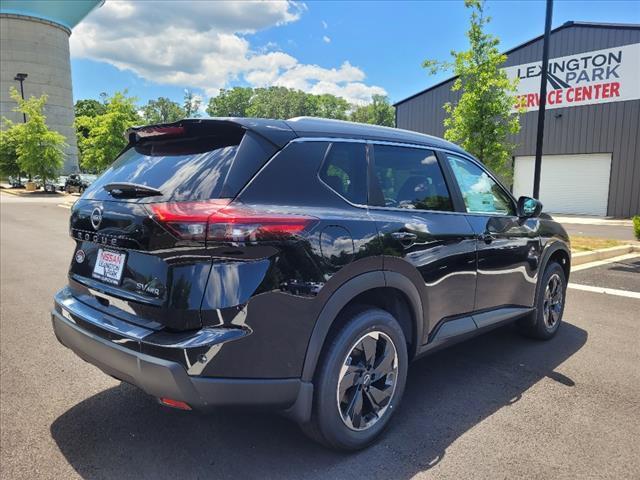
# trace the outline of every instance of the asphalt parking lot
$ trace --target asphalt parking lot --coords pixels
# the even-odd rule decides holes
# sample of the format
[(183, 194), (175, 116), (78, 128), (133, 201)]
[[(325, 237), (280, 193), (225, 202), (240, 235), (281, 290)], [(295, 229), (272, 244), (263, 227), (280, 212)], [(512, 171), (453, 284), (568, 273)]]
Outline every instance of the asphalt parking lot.
[[(114, 381), (58, 344), (52, 332), (48, 313), (53, 293), (64, 284), (72, 247), (68, 234), (68, 212), (52, 200), (27, 201), (0, 195), (1, 312), (0, 327), (0, 474), (2, 478), (261, 478), (392, 478), (485, 479), (506, 478), (640, 478), (640, 299), (573, 289), (568, 290), (564, 324), (551, 342), (524, 340), (508, 326), (418, 361), (411, 367), (405, 399), (387, 435), (369, 450), (349, 455), (327, 451), (305, 438), (291, 422), (267, 413), (226, 410), (204, 415), (167, 410), (134, 388)], [(571, 282), (639, 293), (639, 259), (577, 272)]]
[(640, 257), (636, 257), (623, 260), (613, 261), (604, 265), (574, 272), (571, 278), (572, 283), (610, 289), (617, 289), (630, 292), (640, 292)]

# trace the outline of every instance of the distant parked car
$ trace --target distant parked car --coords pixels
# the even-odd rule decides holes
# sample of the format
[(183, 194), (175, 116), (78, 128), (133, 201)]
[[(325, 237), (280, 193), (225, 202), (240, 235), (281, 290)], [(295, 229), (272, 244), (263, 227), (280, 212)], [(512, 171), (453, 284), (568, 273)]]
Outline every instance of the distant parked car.
[[(33, 180), (36, 185), (37, 190), (41, 188), (46, 192), (54, 193), (59, 190), (64, 190), (65, 182), (67, 177), (59, 177), (55, 179), (47, 179), (45, 183), (40, 176), (36, 176)], [(63, 183), (60, 186), (60, 181)]]
[(87, 186), (91, 185), (98, 177), (98, 175), (92, 174), (80, 174), (81, 179), (84, 181)]
[(68, 177), (66, 176), (60, 176), (53, 180), (48, 180), (44, 187), (45, 191), (53, 193), (58, 191), (62, 191), (65, 189), (66, 181)]
[(51, 191), (49, 189), (49, 184), (50, 184), (54, 183), (52, 179), (47, 179), (46, 182), (46, 186), (41, 176), (38, 175), (33, 177), (33, 181), (36, 185), (36, 189), (41, 189), (41, 188), (47, 191)]
[(57, 179), (51, 182), (55, 187), (56, 192), (57, 191), (64, 191), (66, 183), (68, 176), (64, 175), (57, 177)]
[(25, 188), (25, 187), (24, 183), (20, 177), (15, 177), (9, 176), (7, 180), (11, 187), (14, 188)]
[(81, 193), (98, 177), (96, 175), (84, 174), (70, 174), (65, 181), (64, 190), (68, 193), (76, 192)]
[(70, 174), (66, 180), (64, 189), (66, 193), (71, 193), (75, 192), (82, 193), (86, 187), (83, 183), (81, 178), (79, 174)]

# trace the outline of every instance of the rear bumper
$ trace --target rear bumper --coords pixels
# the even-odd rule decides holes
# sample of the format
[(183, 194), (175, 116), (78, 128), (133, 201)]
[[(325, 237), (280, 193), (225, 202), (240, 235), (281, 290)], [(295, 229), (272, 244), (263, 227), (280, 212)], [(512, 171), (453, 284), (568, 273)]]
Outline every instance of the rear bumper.
[[(215, 378), (190, 375), (182, 364), (143, 352), (139, 329), (132, 330), (129, 335), (115, 334), (109, 319), (103, 313), (101, 319), (109, 329), (102, 329), (90, 315), (79, 317), (79, 308), (74, 309), (74, 303), (69, 300), (68, 293), (63, 290), (56, 295), (55, 307), (51, 314), (54, 332), (60, 343), (73, 351), (82, 359), (96, 366), (106, 373), (123, 381), (137, 386), (150, 395), (157, 397), (164, 397), (185, 402), (195, 409), (201, 410), (218, 406), (256, 406), (284, 410), (307, 411), (308, 406), (300, 410), (300, 398), (310, 398), (309, 391), (311, 385), (296, 378), (278, 379), (249, 379)], [(177, 348), (172, 348), (187, 357), (191, 356), (188, 347), (183, 348), (183, 343)], [(206, 346), (209, 353), (222, 344), (216, 342), (214, 334), (214, 341)], [(292, 414), (299, 420), (297, 412)], [(204, 345), (197, 345), (198, 350)]]

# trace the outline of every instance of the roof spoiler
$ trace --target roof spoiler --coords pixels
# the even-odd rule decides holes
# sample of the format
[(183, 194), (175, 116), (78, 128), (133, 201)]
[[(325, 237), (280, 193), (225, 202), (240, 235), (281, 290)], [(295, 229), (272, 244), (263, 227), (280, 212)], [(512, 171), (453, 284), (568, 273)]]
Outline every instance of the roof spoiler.
[(288, 142), (297, 137), (296, 133), (283, 121), (277, 120), (246, 118), (221, 117), (217, 118), (186, 119), (171, 123), (132, 127), (125, 132), (125, 137), (132, 146), (142, 140), (146, 140), (154, 138), (175, 138), (186, 135), (205, 135), (209, 132), (213, 133), (217, 130), (239, 128), (252, 131), (260, 135), (280, 149), (284, 147)]

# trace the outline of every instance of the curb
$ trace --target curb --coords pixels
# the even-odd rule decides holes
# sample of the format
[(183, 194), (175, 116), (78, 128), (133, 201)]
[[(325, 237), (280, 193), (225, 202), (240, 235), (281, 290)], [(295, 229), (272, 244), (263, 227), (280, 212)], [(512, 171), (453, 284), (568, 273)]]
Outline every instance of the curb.
[(571, 260), (571, 265), (575, 266), (587, 263), (611, 258), (635, 252), (640, 252), (640, 245), (627, 244), (627, 245), (618, 246), (609, 248), (585, 252), (572, 253)]
[(553, 216), (553, 219), (557, 222), (562, 224), (583, 225), (608, 226), (621, 226), (628, 227), (633, 225), (632, 220), (628, 219), (600, 218), (574, 217)]
[(28, 192), (23, 189), (14, 189), (0, 188), (0, 192), (19, 197), (26, 198), (53, 198), (58, 197), (66, 203), (70, 202), (69, 198), (73, 197), (71, 204), (75, 202), (79, 197), (79, 195), (70, 194), (70, 195), (58, 192), (55, 194), (46, 194), (41, 190), (34, 192)]
[(18, 192), (19, 191), (15, 191), (8, 189), (2, 188), (0, 191), (4, 193), (16, 196), (22, 196), (25, 195)]

